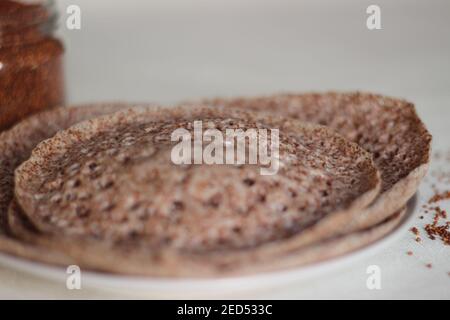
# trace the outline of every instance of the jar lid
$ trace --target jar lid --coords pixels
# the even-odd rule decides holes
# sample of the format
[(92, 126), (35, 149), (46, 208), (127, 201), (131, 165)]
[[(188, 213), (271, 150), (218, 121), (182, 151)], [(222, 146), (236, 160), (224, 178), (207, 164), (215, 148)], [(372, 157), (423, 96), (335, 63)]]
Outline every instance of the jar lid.
[(50, 10), (54, 4), (54, 0), (0, 0), (0, 27), (3, 29), (16, 28), (48, 22), (47, 21), (52, 18), (53, 14), (52, 10)]

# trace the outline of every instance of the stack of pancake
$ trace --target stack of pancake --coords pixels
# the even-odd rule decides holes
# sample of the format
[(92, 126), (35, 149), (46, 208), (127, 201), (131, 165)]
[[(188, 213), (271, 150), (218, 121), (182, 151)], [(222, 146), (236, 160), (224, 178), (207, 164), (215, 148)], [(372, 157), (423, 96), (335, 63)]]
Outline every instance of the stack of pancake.
[[(427, 170), (430, 154), (431, 137), (416, 113), (412, 104), (402, 100), (361, 93), (324, 93), (320, 94), (283, 95), (253, 98), (215, 99), (169, 107), (126, 104), (101, 104), (61, 108), (32, 116), (0, 135), (0, 250), (5, 253), (44, 263), (65, 266), (75, 264), (86, 270), (158, 277), (221, 277), (294, 268), (333, 258), (364, 247), (380, 239), (393, 230), (402, 220), (407, 202), (414, 194)], [(228, 130), (277, 129), (279, 133), (278, 171), (271, 175), (261, 175), (261, 164), (177, 164), (172, 161), (173, 132), (180, 128), (192, 133), (194, 123), (199, 121), (224, 134)]]

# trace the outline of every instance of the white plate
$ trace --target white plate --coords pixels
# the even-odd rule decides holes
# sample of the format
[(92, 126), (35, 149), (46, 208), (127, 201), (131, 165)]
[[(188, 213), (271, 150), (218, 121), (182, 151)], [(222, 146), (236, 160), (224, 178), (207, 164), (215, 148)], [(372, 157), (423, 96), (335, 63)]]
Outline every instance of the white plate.
[[(233, 295), (239, 292), (249, 292), (265, 288), (265, 289), (307, 279), (312, 279), (331, 271), (348, 266), (366, 257), (373, 255), (387, 247), (404, 235), (408, 227), (408, 222), (412, 216), (417, 204), (416, 195), (408, 204), (408, 210), (404, 218), (397, 228), (381, 240), (355, 251), (334, 259), (297, 268), (267, 273), (228, 278), (206, 279), (169, 279), (112, 275), (88, 271), (82, 273), (82, 286), (92, 288), (117, 292), (128, 295), (145, 295), (146, 297), (171, 298), (213, 298), (217, 296)], [(55, 267), (18, 258), (0, 253), (0, 263), (14, 269), (61, 283), (65, 283), (68, 276), (65, 269), (59, 267)]]

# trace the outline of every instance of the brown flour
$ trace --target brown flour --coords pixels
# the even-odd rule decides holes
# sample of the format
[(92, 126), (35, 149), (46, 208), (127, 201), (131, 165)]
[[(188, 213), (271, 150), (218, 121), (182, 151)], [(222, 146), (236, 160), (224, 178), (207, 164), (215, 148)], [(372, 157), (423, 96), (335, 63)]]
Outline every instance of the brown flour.
[(0, 131), (8, 128), (21, 119), (31, 114), (44, 109), (54, 107), (64, 102), (64, 91), (62, 57), (64, 49), (62, 43), (52, 35), (54, 26), (54, 15), (50, 12), (49, 1), (42, 1), (30, 4), (19, 1), (1, 0), (0, 6)]
[[(422, 243), (422, 232), (425, 236), (425, 239), (433, 241), (438, 241), (445, 246), (450, 246), (450, 222), (447, 210), (443, 206), (450, 198), (450, 171), (447, 169), (450, 162), (450, 149), (446, 152), (438, 151), (433, 154), (433, 162), (441, 164), (435, 166), (436, 168), (431, 171), (429, 175), (425, 180), (429, 185), (433, 193), (424, 204), (421, 205), (421, 214), (418, 218), (426, 221), (421, 227), (415, 226), (409, 229), (414, 236), (417, 243)], [(434, 268), (430, 262), (424, 265), (429, 269)]]

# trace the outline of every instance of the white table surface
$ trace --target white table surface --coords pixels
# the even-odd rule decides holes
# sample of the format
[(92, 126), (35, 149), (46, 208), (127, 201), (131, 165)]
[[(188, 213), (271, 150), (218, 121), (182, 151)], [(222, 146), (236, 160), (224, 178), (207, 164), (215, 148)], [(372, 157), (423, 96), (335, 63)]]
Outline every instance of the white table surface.
[[(82, 29), (77, 31), (61, 30), (67, 48), (66, 61), (68, 99), (71, 104), (98, 101), (149, 101), (165, 103), (200, 97), (267, 94), (286, 91), (365, 90), (405, 98), (415, 103), (420, 114), (434, 137), (434, 150), (450, 151), (450, 2), (445, 0), (413, 1), (373, 1), (357, 0), (335, 1), (241, 0), (213, 1), (207, 0), (173, 1), (59, 0), (59, 5), (63, 14), (67, 5), (78, 4), (82, 11)], [(421, 244), (415, 243), (412, 233), (406, 233), (387, 249), (343, 268), (339, 268), (321, 276), (280, 287), (234, 296), (238, 298), (290, 299), (307, 298), (450, 298), (450, 246), (426, 239)], [(63, 283), (47, 281), (0, 265), (0, 298), (108, 298), (131, 297), (116, 293), (85, 288), (79, 291), (68, 291)], [(366, 27), (366, 9), (371, 3), (381, 6), (382, 30), (369, 31)], [(382, 290), (369, 290), (366, 286), (366, 268), (370, 265), (379, 265), (382, 273)], [(431, 195), (431, 177), (419, 189), (419, 205)], [(432, 162), (432, 172), (436, 167), (450, 172), (450, 163)], [(423, 223), (417, 211), (411, 225), (419, 226)], [(450, 210), (450, 200), (440, 206)], [(433, 263), (432, 270), (425, 267), (426, 263)], [(412, 257), (405, 253), (410, 250), (415, 253)]]

